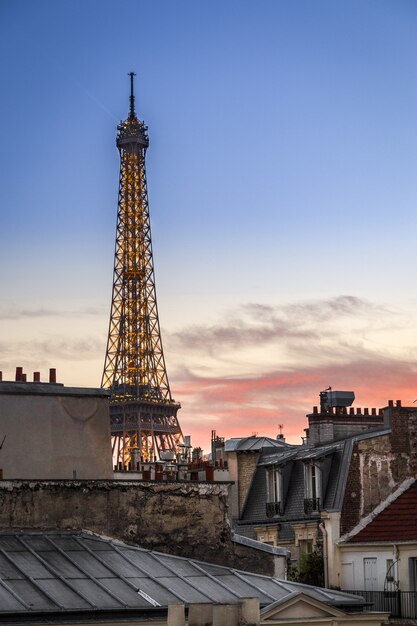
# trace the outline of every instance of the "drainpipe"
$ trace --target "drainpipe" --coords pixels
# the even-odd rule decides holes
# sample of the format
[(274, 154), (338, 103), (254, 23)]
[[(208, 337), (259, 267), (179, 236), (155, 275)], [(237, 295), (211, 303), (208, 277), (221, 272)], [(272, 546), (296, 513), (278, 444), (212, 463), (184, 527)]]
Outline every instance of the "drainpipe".
[(319, 523), (319, 527), (323, 535), (323, 554), (324, 576), (324, 585), (326, 589), (328, 586), (328, 544), (327, 546), (328, 538), (328, 534), (323, 521)]
[(397, 591), (400, 591), (400, 572), (399, 565), (400, 557), (398, 544), (393, 544), (393, 547), (394, 559), (396, 563), (396, 567), (394, 573), (397, 587)]

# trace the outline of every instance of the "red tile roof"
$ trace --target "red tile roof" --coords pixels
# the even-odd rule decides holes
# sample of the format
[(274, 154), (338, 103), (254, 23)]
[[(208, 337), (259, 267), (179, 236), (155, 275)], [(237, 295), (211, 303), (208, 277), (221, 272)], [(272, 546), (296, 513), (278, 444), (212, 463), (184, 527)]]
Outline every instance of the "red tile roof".
[(417, 480), (412, 485), (385, 509), (380, 513), (363, 529), (356, 535), (351, 538), (347, 543), (366, 542), (393, 541), (404, 541), (417, 540)]

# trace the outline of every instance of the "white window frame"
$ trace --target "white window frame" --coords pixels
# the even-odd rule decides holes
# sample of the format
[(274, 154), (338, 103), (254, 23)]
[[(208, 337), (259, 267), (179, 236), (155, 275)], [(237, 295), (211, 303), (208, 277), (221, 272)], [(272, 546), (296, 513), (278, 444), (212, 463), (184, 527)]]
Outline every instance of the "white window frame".
[(305, 498), (317, 501), (317, 500), (322, 501), (321, 476), (321, 470), (319, 466), (315, 463), (309, 463), (305, 465)]
[(267, 470), (267, 503), (278, 502), (282, 502), (282, 476), (281, 472), (276, 466)]

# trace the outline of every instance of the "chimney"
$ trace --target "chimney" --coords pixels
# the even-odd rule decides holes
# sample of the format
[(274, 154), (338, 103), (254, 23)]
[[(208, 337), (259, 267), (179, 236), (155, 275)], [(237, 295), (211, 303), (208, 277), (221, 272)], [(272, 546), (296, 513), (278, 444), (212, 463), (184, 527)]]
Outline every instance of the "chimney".
[(21, 367), (16, 367), (16, 372), (15, 381), (17, 382), (22, 381), (23, 373), (23, 368)]
[(39, 383), (40, 381), (40, 372), (34, 372), (33, 375), (33, 382), (35, 382)]
[(54, 368), (50, 368), (49, 373), (49, 383), (56, 383), (56, 369)]

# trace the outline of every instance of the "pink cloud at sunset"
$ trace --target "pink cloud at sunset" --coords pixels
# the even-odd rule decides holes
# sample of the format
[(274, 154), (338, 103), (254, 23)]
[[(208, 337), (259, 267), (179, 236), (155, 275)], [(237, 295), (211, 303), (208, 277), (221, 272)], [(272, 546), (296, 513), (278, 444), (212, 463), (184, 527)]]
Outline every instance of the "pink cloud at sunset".
[(177, 383), (175, 387), (176, 397), (180, 398), (185, 409), (179, 413), (184, 432), (192, 435), (192, 441), (205, 449), (209, 449), (210, 430), (214, 428), (219, 436), (229, 437), (248, 436), (255, 432), (261, 435), (276, 436), (279, 424), (284, 424), (284, 433), (289, 443), (299, 443), (304, 429), (307, 425), (305, 417), (319, 401), (318, 393), (330, 384), (334, 389), (355, 390), (355, 406), (383, 408), (390, 399), (400, 399), (409, 406), (417, 398), (417, 364), (388, 359), (384, 361), (357, 358), (359, 361), (323, 367), (302, 368), (290, 372), (279, 371), (249, 378), (195, 378)]
[[(243, 306), (228, 314), (217, 324), (209, 326), (200, 325), (182, 329), (169, 337), (168, 346), (176, 348), (168, 359), (178, 365), (171, 380), (174, 396), (183, 403), (180, 419), (184, 432), (192, 435), (193, 442), (207, 450), (211, 428), (223, 437), (246, 436), (256, 432), (262, 435), (276, 436), (279, 424), (284, 424), (284, 434), (289, 442), (299, 442), (306, 426), (305, 416), (319, 400), (318, 393), (329, 386), (335, 389), (355, 391), (355, 406), (381, 408), (391, 399), (399, 399), (409, 405), (417, 396), (417, 363), (412, 341), (414, 322), (412, 315), (351, 296), (341, 296), (329, 300), (296, 303), (277, 307), (250, 305)], [(179, 354), (184, 367), (178, 367)]]

